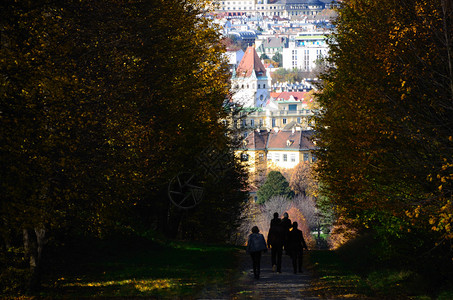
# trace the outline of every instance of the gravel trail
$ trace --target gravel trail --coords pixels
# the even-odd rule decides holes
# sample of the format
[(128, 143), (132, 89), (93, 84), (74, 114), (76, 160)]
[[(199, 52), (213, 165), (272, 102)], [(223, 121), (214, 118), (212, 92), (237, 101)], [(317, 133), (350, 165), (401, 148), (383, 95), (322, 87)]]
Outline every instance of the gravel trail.
[(244, 252), (240, 254), (239, 261), (240, 277), (234, 281), (232, 286), (228, 287), (210, 286), (206, 287), (198, 299), (288, 299), (305, 299), (309, 300), (318, 298), (307, 295), (306, 290), (310, 285), (311, 276), (304, 268), (304, 273), (300, 273), (294, 274), (292, 268), (290, 256), (283, 255), (282, 262), (282, 273), (272, 272), (270, 251), (264, 254), (261, 261), (261, 275), (259, 280), (254, 279), (251, 258)]

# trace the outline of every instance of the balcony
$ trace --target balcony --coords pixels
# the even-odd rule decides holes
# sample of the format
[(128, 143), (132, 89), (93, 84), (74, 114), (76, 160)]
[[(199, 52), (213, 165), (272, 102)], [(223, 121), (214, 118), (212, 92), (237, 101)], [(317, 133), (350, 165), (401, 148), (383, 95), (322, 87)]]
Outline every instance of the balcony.
[(256, 111), (241, 113), (241, 116), (254, 117), (270, 117), (291, 116), (312, 116), (316, 114), (316, 110), (312, 110), (304, 109), (302, 110), (288, 110), (266, 111)]

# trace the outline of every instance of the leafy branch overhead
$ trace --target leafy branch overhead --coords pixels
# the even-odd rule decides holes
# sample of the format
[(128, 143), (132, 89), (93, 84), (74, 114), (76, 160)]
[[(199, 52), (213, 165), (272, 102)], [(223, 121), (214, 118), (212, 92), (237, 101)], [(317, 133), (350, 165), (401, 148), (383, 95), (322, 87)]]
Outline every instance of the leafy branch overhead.
[[(372, 228), (388, 239), (406, 237), (417, 251), (427, 251), (440, 242), (448, 248), (448, 241), (453, 238), (452, 172), (453, 168), (453, 84), (452, 46), (453, 10), (450, 0), (427, 1), (423, 0), (379, 1), (354, 0), (343, 2), (337, 23), (337, 31), (331, 39), (330, 71), (323, 74), (324, 83), (318, 100), (326, 112), (318, 119), (319, 145), (319, 172), (324, 194), (329, 197), (340, 216), (355, 220), (365, 228)], [(420, 240), (423, 235), (427, 237), (420, 246)], [(390, 245), (387, 250), (393, 251)]]
[[(61, 233), (72, 237), (85, 234), (103, 237), (115, 231), (150, 228), (169, 234), (187, 234), (191, 231), (204, 233), (227, 224), (233, 229), (244, 194), (236, 191), (242, 190), (244, 173), (236, 166), (225, 126), (218, 120), (224, 117), (222, 105), (228, 94), (229, 76), (218, 31), (204, 15), (210, 1), (181, 0), (123, 1), (11, 1), (0, 3), (1, 45), (0, 49), (1, 157), (2, 173), (0, 215), (2, 245), (20, 246), (22, 238), (41, 239), (25, 245), (42, 247)], [(208, 193), (201, 211), (211, 209), (210, 205), (216, 205), (220, 212), (211, 217), (219, 222), (210, 227), (180, 225), (190, 221), (171, 209), (166, 193), (166, 185), (178, 172), (196, 169), (196, 155), (213, 144), (229, 156), (226, 176), (231, 184), (220, 189), (225, 199), (215, 204), (213, 195)]]

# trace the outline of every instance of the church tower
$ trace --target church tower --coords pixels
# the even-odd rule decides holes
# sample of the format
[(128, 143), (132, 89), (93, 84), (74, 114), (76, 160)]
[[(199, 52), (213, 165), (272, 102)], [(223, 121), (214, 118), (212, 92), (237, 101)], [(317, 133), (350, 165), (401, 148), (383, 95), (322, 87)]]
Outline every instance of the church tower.
[(270, 95), (270, 79), (263, 64), (259, 58), (254, 46), (251, 46), (246, 49), (245, 53), (236, 70), (233, 72), (232, 81), (233, 101), (246, 107), (263, 107)]

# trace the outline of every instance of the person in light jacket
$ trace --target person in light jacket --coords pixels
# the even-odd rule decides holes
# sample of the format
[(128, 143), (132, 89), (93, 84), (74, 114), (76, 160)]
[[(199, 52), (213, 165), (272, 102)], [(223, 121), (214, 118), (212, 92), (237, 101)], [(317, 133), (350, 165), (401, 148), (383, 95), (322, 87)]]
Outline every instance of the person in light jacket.
[(257, 226), (253, 226), (251, 231), (252, 231), (248, 238), (246, 252), (251, 255), (253, 267), (254, 277), (259, 280), (260, 274), (260, 266), (261, 256), (262, 252), (267, 252), (266, 242), (263, 235), (259, 233), (259, 230)]

